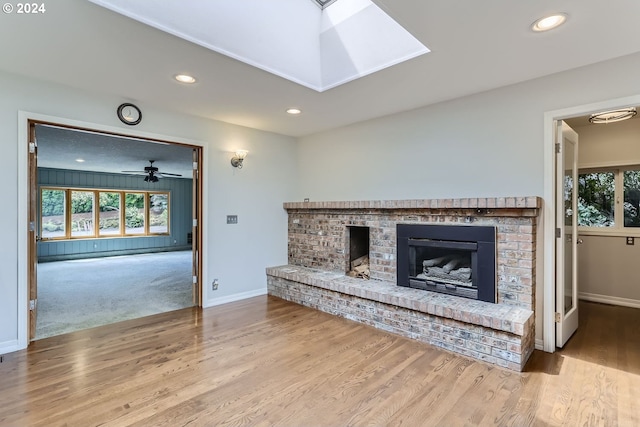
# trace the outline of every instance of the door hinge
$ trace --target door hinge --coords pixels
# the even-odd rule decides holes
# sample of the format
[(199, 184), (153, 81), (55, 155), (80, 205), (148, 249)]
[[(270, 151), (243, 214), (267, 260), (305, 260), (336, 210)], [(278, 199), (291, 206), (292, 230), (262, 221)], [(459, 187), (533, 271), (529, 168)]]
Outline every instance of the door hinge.
[(555, 151), (556, 153), (560, 153), (561, 151), (561, 147), (560, 143), (555, 143)]
[(555, 323), (560, 323), (561, 321), (561, 313), (557, 312), (555, 314)]
[(556, 228), (556, 238), (560, 238), (561, 236), (561, 230), (560, 228)]
[(193, 170), (198, 170), (198, 162), (193, 162), (193, 165), (192, 166)]
[(197, 284), (198, 283), (198, 279), (197, 276), (192, 276), (192, 278), (193, 284)]
[(36, 309), (37, 303), (37, 299), (33, 300), (30, 300), (29, 303), (29, 309), (30, 311), (34, 311)]
[(197, 227), (198, 223), (198, 220), (197, 219), (193, 219), (192, 225), (193, 227)]
[(34, 142), (30, 142), (29, 145), (29, 152), (30, 154), (34, 154), (36, 152), (37, 144)]
[(30, 221), (29, 224), (29, 231), (35, 231), (35, 223), (34, 221)]

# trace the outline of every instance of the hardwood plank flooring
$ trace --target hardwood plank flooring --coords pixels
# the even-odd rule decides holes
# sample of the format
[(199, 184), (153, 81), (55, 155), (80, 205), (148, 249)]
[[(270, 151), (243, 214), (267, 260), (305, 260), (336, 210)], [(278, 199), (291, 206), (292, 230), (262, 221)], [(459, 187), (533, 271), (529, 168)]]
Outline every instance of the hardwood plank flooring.
[(524, 373), (516, 373), (458, 356), (430, 346), (285, 301), (265, 296), (202, 310), (190, 308), (35, 341), (28, 350), (8, 354), (0, 367), (0, 426), (414, 426), (640, 426), (640, 327), (640, 310), (581, 302), (581, 327), (562, 351), (552, 354), (535, 351)]

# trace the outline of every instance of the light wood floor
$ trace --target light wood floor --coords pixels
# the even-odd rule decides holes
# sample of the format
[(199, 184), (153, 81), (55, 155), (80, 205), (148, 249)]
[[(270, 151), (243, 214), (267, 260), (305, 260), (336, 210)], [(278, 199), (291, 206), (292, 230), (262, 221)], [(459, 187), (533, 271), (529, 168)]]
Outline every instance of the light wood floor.
[(640, 426), (640, 310), (581, 302), (581, 327), (562, 352), (550, 354), (535, 351), (524, 373), (520, 374), (473, 361), (407, 339), (271, 297), (266, 296), (203, 310), (191, 308), (36, 341), (28, 350), (9, 354), (0, 366), (0, 425), (5, 426), (274, 426), (488, 426), (499, 425)]

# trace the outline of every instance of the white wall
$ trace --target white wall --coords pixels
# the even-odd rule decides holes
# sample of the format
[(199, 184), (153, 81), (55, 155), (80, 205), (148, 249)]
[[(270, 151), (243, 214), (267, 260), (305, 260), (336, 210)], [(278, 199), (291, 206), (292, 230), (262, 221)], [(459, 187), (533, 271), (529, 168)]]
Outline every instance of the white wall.
[(578, 270), (579, 281), (578, 286), (579, 296), (584, 299), (601, 302), (636, 307), (640, 307), (640, 283), (638, 279), (637, 264), (640, 257), (640, 239), (636, 236), (634, 245), (627, 245), (625, 237), (585, 235), (581, 235), (584, 244), (579, 245)]
[[(300, 175), (297, 201), (307, 197), (313, 200), (348, 200), (479, 197), (502, 196), (544, 196), (544, 113), (619, 98), (640, 94), (636, 75), (640, 65), (640, 53), (613, 60), (414, 110), (302, 138), (298, 149)], [(536, 314), (536, 340), (542, 340), (543, 282), (538, 276)], [(430, 81), (415, 90), (427, 90), (438, 81)], [(540, 266), (544, 255), (539, 253), (538, 257)], [(371, 102), (384, 102), (373, 97)], [(473, 71), (469, 69), (469, 78), (473, 78)]]
[(607, 124), (585, 124), (581, 126), (572, 126), (579, 135), (579, 168), (626, 165), (640, 165), (640, 117), (635, 118), (622, 122)]
[[(640, 53), (613, 60), (482, 93), (301, 138), (298, 154), (300, 175), (298, 199), (308, 197), (312, 200), (349, 200), (536, 195), (543, 196), (543, 112), (638, 94), (640, 90), (635, 74), (640, 64)], [(426, 82), (419, 90), (426, 90), (439, 82)], [(385, 102), (372, 96), (372, 102)]]
[[(602, 302), (640, 307), (640, 284), (637, 277), (636, 263), (640, 256), (640, 240), (637, 240), (635, 246), (627, 245), (624, 233), (618, 233), (614, 236), (597, 235), (597, 232), (580, 232), (583, 244), (579, 245), (578, 286), (579, 294), (582, 298)], [(640, 118), (635, 118), (623, 122), (608, 124), (589, 125), (586, 121), (582, 126), (572, 126), (579, 135), (579, 168), (626, 165), (640, 165)]]
[[(20, 259), (19, 236), (26, 236), (26, 230), (18, 230), (16, 224), (26, 223), (26, 206), (18, 206), (18, 190), (26, 188), (26, 182), (19, 182), (20, 158), (27, 158), (24, 154), (19, 155), (19, 111), (93, 124), (124, 132), (159, 135), (204, 145), (205, 191), (204, 245), (205, 249), (203, 264), (205, 272), (205, 306), (266, 292), (265, 267), (287, 263), (287, 233), (286, 214), (282, 207), (282, 202), (293, 198), (297, 169), (295, 163), (295, 139), (218, 122), (151, 109), (139, 104), (143, 111), (143, 122), (134, 128), (123, 125), (116, 118), (115, 109), (124, 99), (79, 91), (66, 87), (7, 74), (0, 74), (0, 143), (3, 152), (0, 158), (0, 174), (3, 184), (5, 207), (0, 210), (0, 222), (3, 226), (3, 243), (0, 247), (0, 354), (17, 349), (22, 339), (18, 331), (24, 328), (19, 319), (19, 310), (27, 304), (17, 298), (20, 293), (26, 294), (18, 277), (25, 274), (17, 269), (26, 262)], [(233, 152), (240, 147), (249, 151), (243, 170), (233, 169), (229, 163)], [(239, 219), (237, 225), (226, 225), (226, 214), (237, 214)], [(210, 291), (210, 282), (214, 277), (220, 280), (219, 291)]]

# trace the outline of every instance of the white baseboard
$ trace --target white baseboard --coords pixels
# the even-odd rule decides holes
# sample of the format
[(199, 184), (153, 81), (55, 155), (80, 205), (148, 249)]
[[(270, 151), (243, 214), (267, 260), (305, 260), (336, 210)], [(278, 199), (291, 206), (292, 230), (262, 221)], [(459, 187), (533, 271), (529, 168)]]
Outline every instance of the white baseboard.
[(544, 343), (543, 339), (535, 339), (535, 348), (536, 350), (540, 350), (544, 351)]
[(579, 299), (588, 301), (601, 303), (628, 307), (635, 308), (640, 308), (640, 300), (631, 299), (612, 296), (596, 294), (580, 292), (578, 295)]
[(218, 298), (211, 299), (207, 301), (203, 304), (203, 307), (206, 308), (219, 305), (237, 301), (267, 294), (267, 290), (266, 285), (263, 289), (259, 289), (252, 291), (244, 292), (230, 295)]
[(12, 340), (10, 341), (0, 342), (0, 355), (2, 355), (20, 350), (22, 349), (19, 344), (18, 340)]

